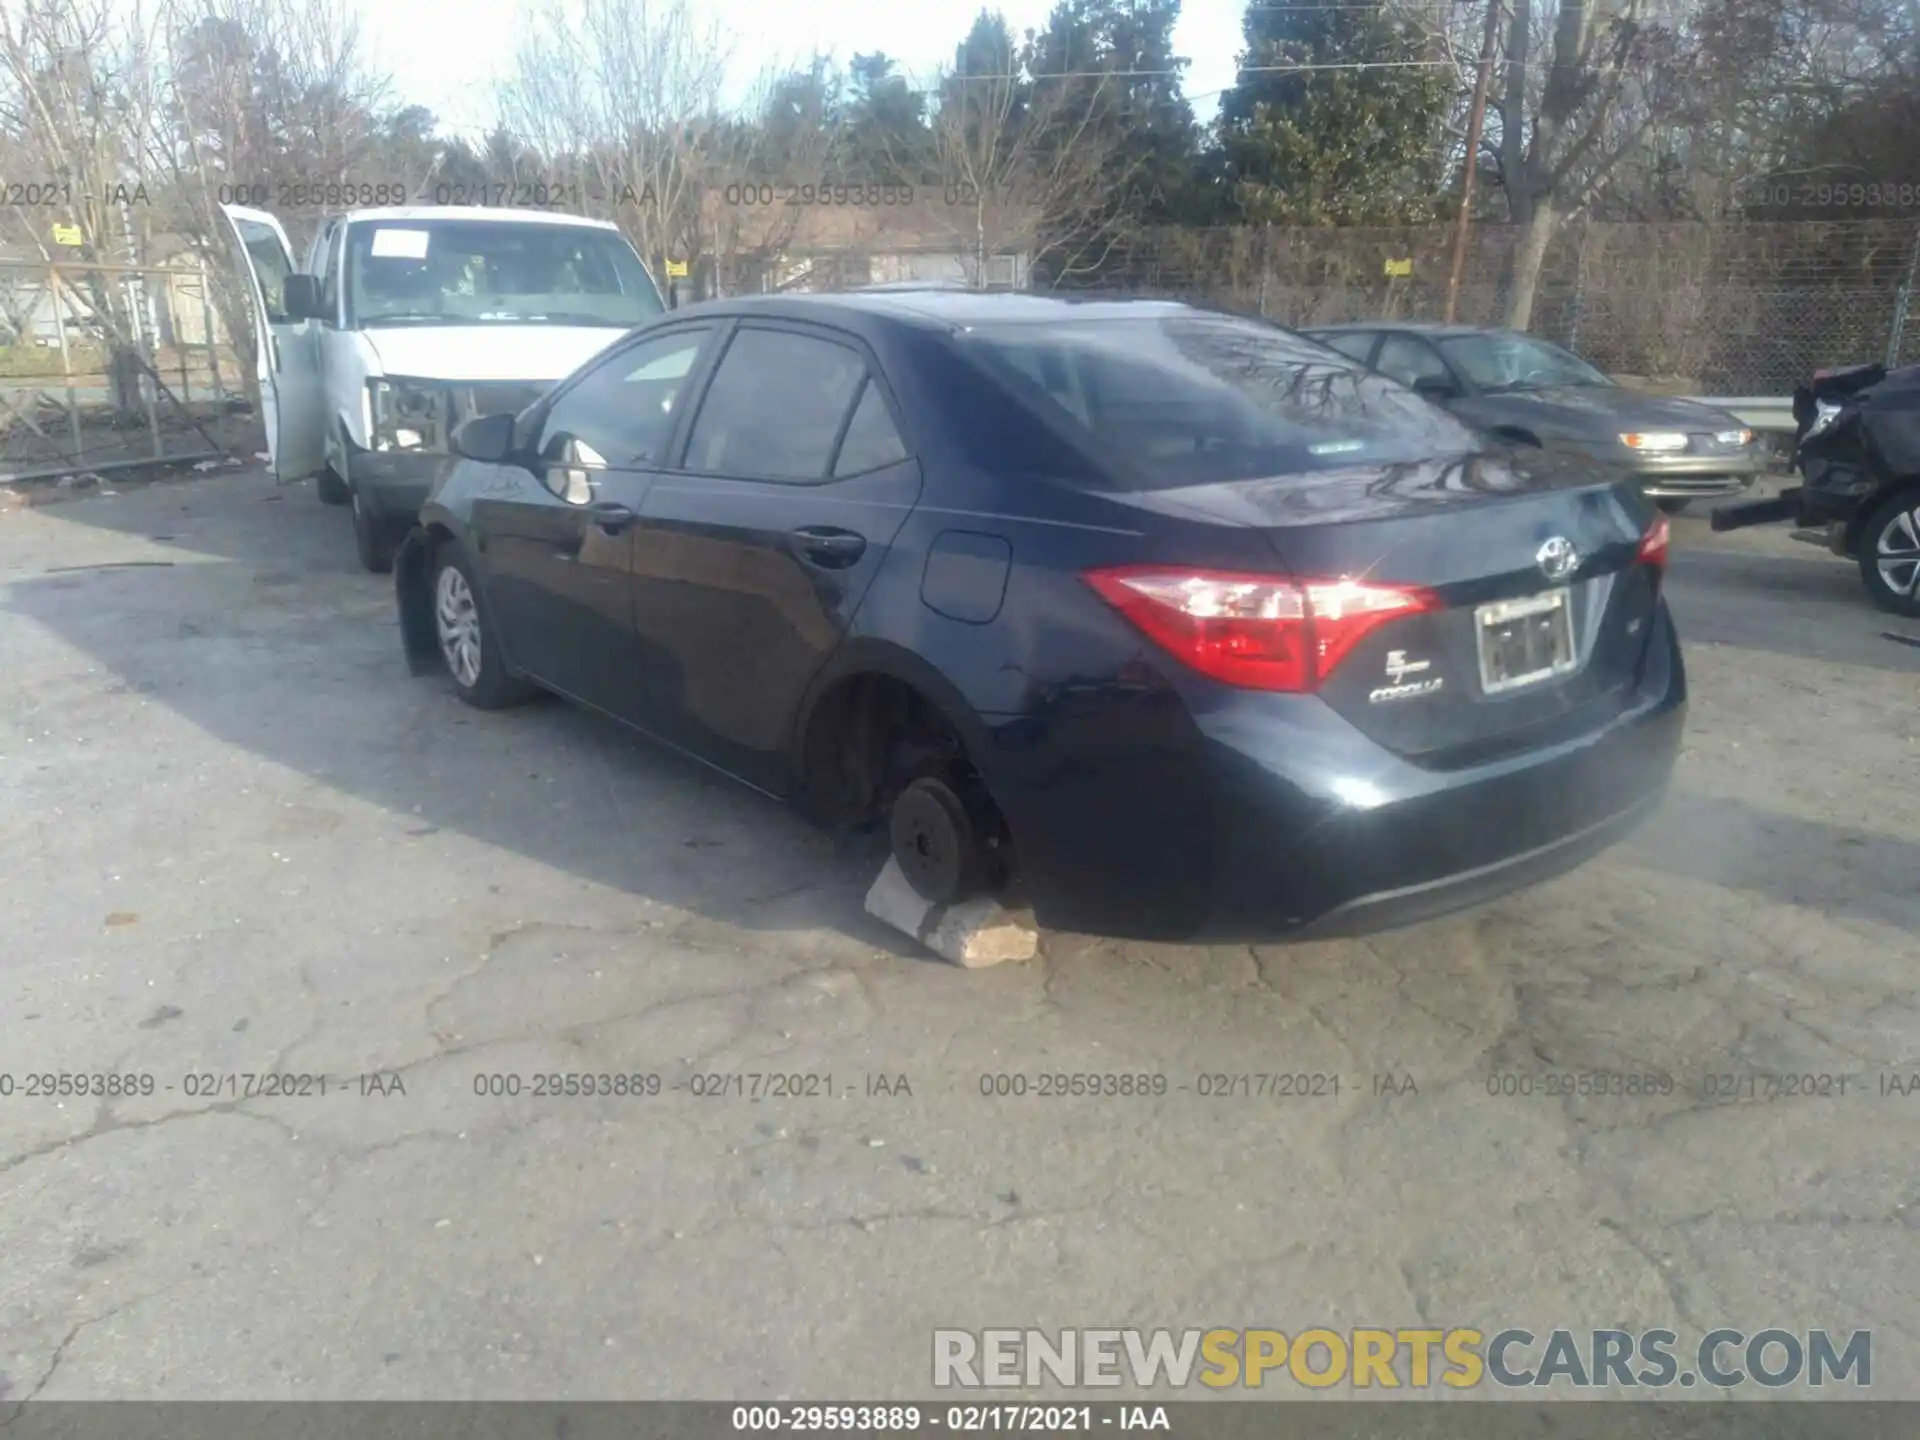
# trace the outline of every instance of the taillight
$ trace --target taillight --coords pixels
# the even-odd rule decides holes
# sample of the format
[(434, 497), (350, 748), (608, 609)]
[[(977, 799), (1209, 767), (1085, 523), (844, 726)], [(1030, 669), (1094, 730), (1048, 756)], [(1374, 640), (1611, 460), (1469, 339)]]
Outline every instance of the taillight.
[(1644, 535), (1638, 547), (1637, 561), (1663, 571), (1667, 567), (1671, 528), (1667, 516), (1660, 514)]
[(1364, 637), (1388, 621), (1441, 607), (1437, 597), (1421, 589), (1350, 580), (1308, 580), (1181, 568), (1129, 567), (1091, 571), (1083, 577), (1097, 592), (1165, 650), (1201, 674), (1240, 687), (1272, 691), (1307, 692), (1317, 688)]

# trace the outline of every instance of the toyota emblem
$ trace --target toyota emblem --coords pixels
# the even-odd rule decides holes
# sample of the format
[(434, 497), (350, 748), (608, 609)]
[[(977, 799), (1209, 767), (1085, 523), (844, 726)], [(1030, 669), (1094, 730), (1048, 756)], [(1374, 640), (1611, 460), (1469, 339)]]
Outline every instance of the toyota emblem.
[(1546, 540), (1540, 547), (1535, 556), (1536, 563), (1547, 581), (1558, 583), (1570, 577), (1576, 569), (1580, 560), (1579, 553), (1570, 541), (1562, 536), (1555, 536)]

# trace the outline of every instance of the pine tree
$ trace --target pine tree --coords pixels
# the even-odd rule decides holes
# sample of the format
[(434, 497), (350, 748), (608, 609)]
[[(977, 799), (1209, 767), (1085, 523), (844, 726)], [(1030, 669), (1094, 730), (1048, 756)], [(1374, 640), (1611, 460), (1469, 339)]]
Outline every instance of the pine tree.
[(1224, 171), (1240, 215), (1247, 221), (1302, 225), (1415, 224), (1432, 218), (1442, 172), (1441, 130), (1454, 84), (1413, 23), (1365, 0), (1309, 0), (1300, 6), (1274, 6), (1266, 0), (1252, 0), (1245, 14), (1238, 83), (1221, 98), (1220, 137)]

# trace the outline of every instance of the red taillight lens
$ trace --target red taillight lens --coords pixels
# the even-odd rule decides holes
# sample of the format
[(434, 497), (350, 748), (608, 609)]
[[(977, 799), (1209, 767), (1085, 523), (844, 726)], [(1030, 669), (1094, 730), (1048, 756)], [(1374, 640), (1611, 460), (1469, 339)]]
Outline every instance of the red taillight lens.
[(1643, 537), (1638, 548), (1637, 561), (1662, 571), (1666, 568), (1668, 560), (1671, 528), (1668, 518), (1663, 514), (1658, 516)]
[(1420, 589), (1348, 580), (1300, 580), (1263, 575), (1156, 567), (1135, 567), (1087, 572), (1084, 578), (1097, 592), (1165, 650), (1200, 673), (1236, 686), (1263, 690), (1301, 692), (1315, 690), (1366, 635), (1392, 619), (1439, 608), (1438, 598)]

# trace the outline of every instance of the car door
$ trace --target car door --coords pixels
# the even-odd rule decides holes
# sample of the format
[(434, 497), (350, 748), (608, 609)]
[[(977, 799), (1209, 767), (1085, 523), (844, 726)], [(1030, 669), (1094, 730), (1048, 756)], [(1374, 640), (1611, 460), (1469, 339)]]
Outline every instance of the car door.
[(256, 339), (256, 369), (271, 472), (283, 483), (310, 475), (321, 469), (325, 398), (313, 320), (296, 320), (287, 313), (284, 300), (285, 280), (295, 270), (287, 234), (275, 216), (245, 207), (223, 205), (246, 271)]
[(786, 786), (786, 743), (804, 691), (838, 643), (920, 491), (921, 469), (910, 454), (896, 404), (871, 354), (852, 337), (822, 327), (747, 321), (729, 339), (691, 421), (680, 463), (650, 488), (634, 544), (633, 621), (650, 666), (655, 731), (753, 784), (777, 793)]
[(595, 360), (530, 417), (529, 468), (506, 466), (473, 506), (473, 526), (490, 605), (511, 663), (557, 691), (632, 723), (643, 723), (647, 684), (630, 619), (628, 585), (634, 530), (650, 485), (679, 428), (681, 399), (718, 327), (709, 322), (652, 334)]
[[(316, 328), (317, 361), (327, 402), (323, 416), (323, 447), (338, 446), (341, 428), (349, 404), (357, 409), (365, 389), (365, 370), (358, 352), (357, 336), (343, 328), (344, 315), (341, 278), (347, 227), (345, 216), (331, 219), (317, 242), (313, 272), (319, 277), (322, 306), (325, 312)], [(337, 467), (345, 474), (344, 456), (338, 458)]]

